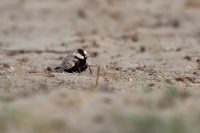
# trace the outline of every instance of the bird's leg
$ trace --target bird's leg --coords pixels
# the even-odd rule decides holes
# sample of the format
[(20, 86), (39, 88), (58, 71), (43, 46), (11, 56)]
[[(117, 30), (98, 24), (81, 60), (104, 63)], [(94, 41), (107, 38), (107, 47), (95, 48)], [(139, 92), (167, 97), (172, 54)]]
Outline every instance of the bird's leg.
[(81, 69), (82, 68), (78, 67), (78, 72), (81, 73)]
[(90, 65), (88, 65), (89, 70), (91, 75), (92, 75), (92, 71)]

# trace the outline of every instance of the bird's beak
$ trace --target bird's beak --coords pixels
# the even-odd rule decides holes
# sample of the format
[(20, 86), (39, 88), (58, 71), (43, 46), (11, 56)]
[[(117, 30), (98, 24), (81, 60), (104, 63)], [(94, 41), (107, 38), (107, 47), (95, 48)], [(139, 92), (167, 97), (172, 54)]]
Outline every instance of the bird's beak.
[(88, 54), (86, 55), (84, 56), (86, 57), (90, 57), (92, 55)]

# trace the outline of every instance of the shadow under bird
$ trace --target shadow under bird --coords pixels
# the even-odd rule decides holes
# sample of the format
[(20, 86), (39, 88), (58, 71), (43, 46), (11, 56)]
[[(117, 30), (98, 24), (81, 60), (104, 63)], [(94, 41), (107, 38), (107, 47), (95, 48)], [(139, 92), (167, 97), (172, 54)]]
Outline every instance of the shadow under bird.
[(75, 72), (79, 73), (87, 69), (88, 68), (88, 64), (86, 60), (87, 60), (88, 54), (85, 50), (81, 49), (77, 49), (77, 50), (71, 53), (68, 56), (67, 55), (59, 66), (54, 69), (56, 70), (63, 71), (71, 73)]

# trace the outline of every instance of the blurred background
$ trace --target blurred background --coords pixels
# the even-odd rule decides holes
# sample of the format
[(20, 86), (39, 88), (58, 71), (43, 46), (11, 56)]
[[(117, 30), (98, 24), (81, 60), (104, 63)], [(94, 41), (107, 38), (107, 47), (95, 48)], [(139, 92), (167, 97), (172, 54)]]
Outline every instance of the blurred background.
[(170, 0), (166, 1), (158, 0), (144, 0), (140, 1), (132, 0), (105, 0), (101, 1), (95, 0), (58, 0), (60, 1), (52, 0), (15, 0), (11, 1), (1, 0), (0, 6), (1, 14), (1, 25), (0, 29), (1, 39), (9, 44), (9, 41), (16, 40), (15, 43), (21, 42), (19, 43), (24, 43), (30, 39), (37, 42), (49, 40), (54, 41), (65, 38), (68, 36), (77, 35), (81, 36), (82, 35), (86, 36), (89, 34), (97, 34), (100, 36), (119, 36), (123, 34), (136, 33), (143, 35), (144, 34), (151, 34), (159, 36), (166, 35), (171, 36), (173, 31), (174, 35), (189, 36), (199, 36), (199, 4), (198, 0), (175, 0), (177, 1)]
[[(0, 0), (0, 133), (54, 133), (58, 132), (67, 133), (183, 133), (199, 133), (200, 115), (200, 93), (199, 89), (200, 85), (200, 47), (199, 43), (200, 39), (200, 0), (143, 0)], [(92, 66), (93, 76), (87, 71), (80, 74), (52, 73), (45, 70), (44, 67), (54, 67), (58, 65), (67, 54), (78, 48), (84, 48), (92, 56), (87, 60)], [(100, 73), (95, 72), (98, 65), (100, 68)], [(95, 83), (98, 76), (98, 84)]]

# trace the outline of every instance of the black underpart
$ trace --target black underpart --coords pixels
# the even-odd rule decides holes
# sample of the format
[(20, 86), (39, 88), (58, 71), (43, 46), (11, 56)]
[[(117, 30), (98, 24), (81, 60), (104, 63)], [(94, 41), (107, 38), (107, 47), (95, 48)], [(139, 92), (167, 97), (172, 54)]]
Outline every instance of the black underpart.
[(83, 59), (85, 60), (79, 59), (79, 61), (75, 63), (75, 64), (72, 68), (68, 69), (65, 69), (59, 66), (53, 69), (58, 70), (64, 71), (70, 73), (76, 72), (80, 73), (88, 68), (88, 65), (86, 61), (87, 58)]
[(88, 67), (86, 60), (87, 58), (83, 59), (84, 60), (80, 59), (79, 58), (79, 62), (76, 62), (74, 67), (70, 68), (72, 69), (65, 70), (63, 71), (70, 72), (72, 73), (73, 72), (78, 72), (79, 73), (87, 69)]
[(87, 66), (82, 67), (84, 66), (77, 67), (79, 66), (75, 66), (70, 69), (64, 69), (65, 72), (71, 73), (76, 72), (80, 73), (85, 70), (86, 70), (88, 66), (86, 65)]

